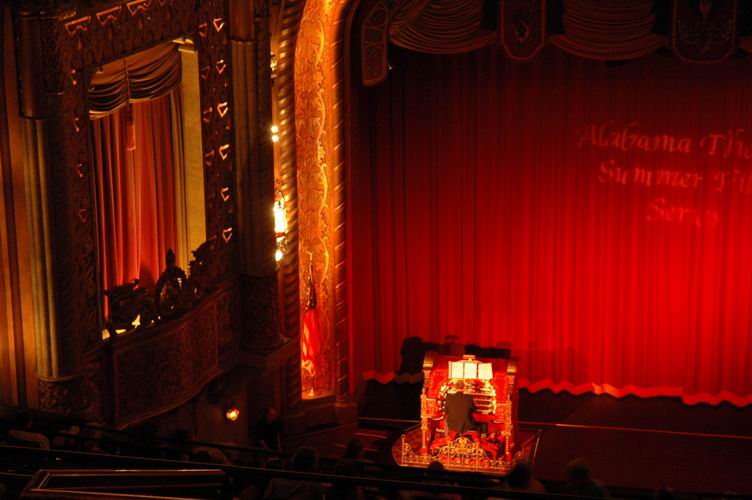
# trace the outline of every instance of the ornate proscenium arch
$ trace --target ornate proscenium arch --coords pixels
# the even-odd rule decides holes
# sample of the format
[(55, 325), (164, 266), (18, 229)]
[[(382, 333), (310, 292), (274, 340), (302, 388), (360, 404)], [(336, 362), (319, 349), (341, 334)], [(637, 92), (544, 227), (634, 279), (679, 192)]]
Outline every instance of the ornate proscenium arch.
[[(372, 41), (372, 58), (362, 60), (364, 68), (369, 67), (368, 83), (372, 85), (384, 80), (387, 70), (387, 48), (390, 24), (395, 13), (407, 11), (403, 22), (412, 21), (430, 2), (423, 0), (370, 0), (360, 5), (359, 0), (307, 0), (297, 39), (294, 73), (298, 200), (299, 262), (307, 262), (308, 252), (313, 255), (314, 276), (317, 281), (321, 336), (324, 340), (334, 337), (336, 362), (334, 373), (336, 377), (335, 392), (338, 407), (348, 404), (353, 390), (351, 369), (348, 360), (352, 351), (349, 340), (347, 279), (348, 269), (346, 241), (347, 210), (345, 122), (345, 100), (347, 43), (352, 15), (357, 7), (365, 9), (362, 37)], [(299, 280), (304, 283), (308, 266), (299, 266)]]
[[(408, 24), (431, 3), (425, 0), (368, 0), (362, 3), (358, 0), (307, 0), (297, 38), (294, 73), (298, 200), (299, 262), (306, 262), (308, 253), (313, 255), (314, 276), (317, 281), (321, 336), (324, 340), (334, 337), (335, 353), (335, 395), (338, 408), (348, 405), (354, 388), (351, 382), (353, 378), (349, 362), (352, 350), (349, 340), (347, 280), (348, 276), (346, 238), (347, 213), (345, 115), (346, 58), (350, 24), (354, 10), (359, 7), (364, 9), (363, 40), (373, 38), (373, 59), (362, 63), (373, 68), (369, 75), (371, 85), (381, 82), (386, 77), (390, 22), (397, 12), (407, 12), (402, 20)], [(299, 280), (304, 283), (308, 266), (299, 266)], [(304, 299), (301, 286), (301, 304)]]
[[(345, 118), (343, 102), (345, 71), (345, 37), (347, 16), (355, 4), (352, 0), (309, 0), (305, 7), (298, 37), (295, 61), (295, 110), (299, 205), (298, 219), (299, 231), (299, 256), (301, 262), (306, 262), (308, 251), (313, 254), (314, 275), (317, 280), (321, 335), (323, 339), (334, 337), (336, 362), (334, 371), (336, 377), (335, 392), (337, 408), (347, 407), (351, 390), (348, 364), (349, 352), (347, 306), (346, 213), (345, 136), (344, 130)], [(300, 266), (300, 281), (305, 280), (306, 266)]]
[[(337, 381), (335, 391), (338, 403), (345, 403), (353, 391), (350, 358), (352, 348), (349, 321), (347, 222), (348, 192), (346, 162), (346, 93), (349, 86), (348, 62), (351, 19), (357, 17), (363, 23), (352, 27), (361, 38), (361, 84), (374, 85), (383, 81), (388, 72), (387, 52), (389, 43), (411, 50), (437, 54), (457, 53), (496, 43), (508, 58), (518, 61), (532, 59), (547, 44), (576, 56), (598, 61), (626, 61), (649, 55), (670, 45), (681, 59), (705, 63), (720, 62), (738, 49), (752, 51), (752, 36), (739, 37), (738, 2), (687, 4), (675, 1), (673, 14), (665, 30), (656, 30), (657, 17), (650, 0), (628, 3), (612, 3), (594, 13), (585, 1), (569, 1), (564, 11), (546, 0), (511, 0), (499, 2), (494, 24), (490, 22), (481, 0), (307, 0), (298, 36), (294, 71), (298, 200), (299, 262), (306, 264), (308, 251), (313, 254), (314, 278), (318, 285), (321, 334), (324, 339), (334, 339)], [(713, 37), (699, 35), (710, 24), (718, 27)], [(307, 266), (299, 266), (299, 280), (306, 278)], [(611, 29), (616, 18), (621, 29)]]

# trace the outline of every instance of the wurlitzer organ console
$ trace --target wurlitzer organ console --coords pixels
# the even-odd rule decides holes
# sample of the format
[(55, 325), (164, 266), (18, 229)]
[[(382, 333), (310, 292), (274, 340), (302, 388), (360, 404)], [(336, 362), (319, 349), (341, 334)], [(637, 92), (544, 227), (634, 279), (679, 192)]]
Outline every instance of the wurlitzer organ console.
[[(410, 466), (424, 466), (433, 461), (439, 461), (448, 469), (505, 474), (512, 468), (516, 455), (515, 443), (516, 425), (516, 391), (515, 386), (516, 360), (508, 358), (478, 359), (471, 355), (461, 357), (440, 355), (429, 351), (425, 356), (423, 365), (424, 381), (421, 399), (420, 445), (403, 435), (402, 442), (401, 465)], [(473, 428), (460, 434), (449, 430), (446, 425), (447, 410), (445, 403), (447, 394), (462, 392), (472, 397), (475, 409), (472, 413)]]

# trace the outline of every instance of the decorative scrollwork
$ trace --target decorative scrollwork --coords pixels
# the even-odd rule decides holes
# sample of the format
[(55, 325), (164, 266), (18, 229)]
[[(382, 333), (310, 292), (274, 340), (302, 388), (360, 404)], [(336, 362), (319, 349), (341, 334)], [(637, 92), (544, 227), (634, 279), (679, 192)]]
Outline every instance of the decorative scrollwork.
[(139, 280), (135, 279), (130, 283), (115, 286), (103, 293), (109, 298), (109, 319), (107, 323), (107, 330), (113, 335), (134, 329), (143, 325), (150, 325), (157, 317), (153, 296), (148, 289), (139, 286)]
[(503, 457), (498, 459), (491, 458), (478, 442), (462, 435), (431, 451), (422, 450), (419, 454), (413, 450), (404, 433), (401, 438), (401, 466), (412, 466), (425, 467), (432, 462), (437, 461), (441, 463), (448, 469), (482, 472), (503, 475), (508, 473), (514, 466), (514, 460), (507, 460)]
[(167, 253), (166, 260), (166, 268), (161, 274), (156, 284), (155, 293), (155, 299), (157, 311), (160, 318), (169, 318), (178, 314), (190, 305), (190, 298), (186, 293), (189, 289), (187, 285), (187, 277), (183, 269), (176, 265), (174, 252), (170, 249)]
[(702, 0), (698, 2), (682, 2), (674, 0), (673, 5), (673, 21), (672, 44), (675, 51), (680, 58), (687, 61), (711, 63), (723, 60), (731, 55), (737, 47), (738, 2), (734, 1), (716, 2), (709, 0)]
[(81, 392), (80, 379), (76, 376), (59, 379), (38, 379), (38, 385), (40, 407), (61, 415), (71, 416), (75, 416), (82, 397)]
[(170, 249), (167, 253), (165, 270), (161, 273), (154, 289), (141, 287), (138, 280), (125, 284), (115, 286), (104, 292), (109, 300), (109, 318), (106, 326), (111, 335), (120, 334), (138, 329), (143, 329), (179, 316), (188, 310), (212, 290), (222, 274), (221, 269), (216, 265), (221, 261), (217, 258), (216, 237), (201, 244), (193, 253), (194, 258), (189, 264), (190, 275), (186, 275), (183, 269), (176, 265), (174, 252)]
[(189, 264), (189, 271), (191, 279), (187, 285), (193, 296), (198, 297), (205, 293), (205, 290), (210, 287), (210, 284), (215, 273), (214, 258), (214, 249), (216, 245), (216, 238), (211, 238), (200, 245), (197, 249), (192, 252), (194, 258)]

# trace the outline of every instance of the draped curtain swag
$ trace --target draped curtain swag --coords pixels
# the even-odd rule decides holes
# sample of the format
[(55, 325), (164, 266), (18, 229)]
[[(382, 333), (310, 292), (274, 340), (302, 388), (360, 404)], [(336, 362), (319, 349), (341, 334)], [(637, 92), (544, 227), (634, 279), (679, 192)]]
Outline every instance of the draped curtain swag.
[[(486, 0), (411, 0), (401, 4), (385, 25), (388, 32), (383, 34), (392, 45), (423, 53), (446, 54), (467, 52), (495, 44), (501, 45), (509, 58), (520, 61), (527, 60), (537, 54), (544, 44), (551, 44), (564, 51), (583, 58), (605, 61), (631, 60), (648, 55), (662, 48), (671, 48), (680, 59), (695, 62), (717, 62), (723, 60), (737, 48), (751, 52), (750, 26), (740, 26), (751, 22), (733, 0), (704, 3), (675, 0), (669, 4), (659, 4), (654, 0), (505, 0), (494, 6), (498, 12), (489, 11)], [(367, 64), (375, 64), (367, 54), (371, 40), (361, 39), (361, 52)], [(381, 82), (386, 75), (369, 75), (363, 78), (364, 85), (372, 85)], [(378, 57), (388, 58), (386, 51), (380, 51)], [(547, 34), (547, 24), (553, 32)]]
[(93, 161), (96, 172), (99, 244), (99, 269), (104, 290), (139, 278), (141, 286), (153, 286), (164, 266), (167, 250), (172, 249), (179, 253), (176, 223), (176, 187), (180, 186), (182, 139), (180, 132), (181, 104), (179, 88), (181, 81), (181, 59), (176, 45), (170, 42), (105, 65), (92, 75), (89, 92)]
[(414, 2), (408, 5), (410, 9), (403, 9), (396, 21), (391, 23), (390, 30), (391, 42), (398, 46), (421, 52), (434, 53), (454, 53), (472, 50), (496, 43), (496, 33), (482, 28), (482, 16), (483, 3), (476, 0), (433, 0), (429, 2)]
[(143, 101), (167, 95), (178, 87), (181, 81), (181, 59), (175, 43), (167, 43), (132, 55), (105, 65), (92, 74), (88, 95), (89, 113), (93, 119), (115, 111), (131, 102)]
[(564, 3), (563, 23), (565, 34), (550, 36), (550, 42), (562, 50), (581, 57), (598, 60), (624, 60), (638, 58), (651, 53), (666, 45), (667, 37), (652, 32), (655, 19), (653, 11), (654, 0), (611, 1), (607, 2), (596, 0), (569, 0)]

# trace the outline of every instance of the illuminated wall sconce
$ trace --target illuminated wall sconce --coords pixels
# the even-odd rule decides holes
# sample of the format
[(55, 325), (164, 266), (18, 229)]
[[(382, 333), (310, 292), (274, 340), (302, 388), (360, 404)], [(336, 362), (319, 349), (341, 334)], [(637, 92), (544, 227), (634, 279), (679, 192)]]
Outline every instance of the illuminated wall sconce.
[(276, 125), (272, 125), (270, 129), (271, 133), (271, 138), (272, 142), (277, 143), (279, 140), (279, 127)]
[(278, 63), (276, 55), (274, 52), (271, 52), (270, 57), (270, 76), (272, 81), (272, 85), (273, 85), (278, 73)]
[(276, 238), (276, 245), (275, 258), (276, 262), (280, 262), (283, 258), (286, 252), (287, 248), (286, 234), (288, 230), (284, 197), (279, 186), (279, 182), (277, 182), (275, 186), (275, 198), (273, 210), (274, 216), (274, 223)]
[(231, 402), (225, 409), (225, 415), (224, 413), (225, 419), (229, 422), (233, 422), (237, 421), (240, 415), (240, 410), (235, 402)]

